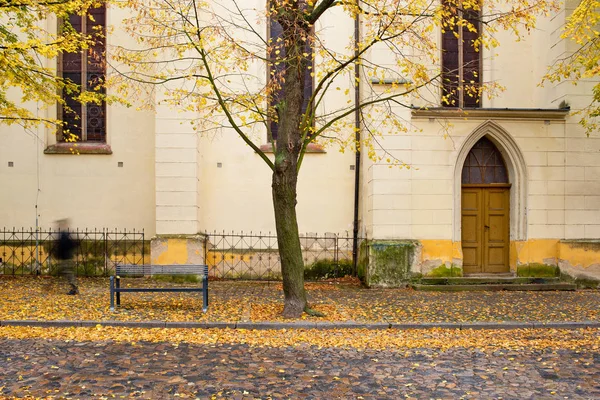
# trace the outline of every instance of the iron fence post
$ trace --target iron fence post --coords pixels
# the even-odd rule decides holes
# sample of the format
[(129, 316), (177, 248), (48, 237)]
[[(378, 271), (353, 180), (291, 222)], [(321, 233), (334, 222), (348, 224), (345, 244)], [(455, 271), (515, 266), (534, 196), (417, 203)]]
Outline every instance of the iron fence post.
[(104, 244), (103, 255), (104, 255), (105, 273), (106, 274), (108, 274), (109, 259), (108, 254), (108, 243), (106, 231), (103, 227), (102, 235)]
[(143, 227), (141, 235), (142, 242), (141, 246), (142, 260), (142, 264), (145, 264), (145, 230)]

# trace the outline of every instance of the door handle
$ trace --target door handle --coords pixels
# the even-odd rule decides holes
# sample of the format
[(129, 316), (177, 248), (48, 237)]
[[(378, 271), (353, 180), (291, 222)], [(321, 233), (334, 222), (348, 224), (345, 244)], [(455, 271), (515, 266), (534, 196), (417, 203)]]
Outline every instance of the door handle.
[(489, 229), (491, 227), (488, 225), (484, 225), (486, 229)]

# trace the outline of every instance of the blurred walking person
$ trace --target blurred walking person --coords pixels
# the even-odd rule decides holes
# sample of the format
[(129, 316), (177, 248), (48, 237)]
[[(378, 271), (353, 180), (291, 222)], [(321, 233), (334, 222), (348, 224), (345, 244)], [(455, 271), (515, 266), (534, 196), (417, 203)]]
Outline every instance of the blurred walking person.
[(66, 279), (70, 286), (70, 291), (66, 294), (71, 295), (77, 295), (79, 292), (75, 275), (75, 261), (73, 258), (75, 249), (77, 245), (70, 235), (68, 230), (69, 224), (69, 219), (63, 219), (58, 221), (58, 238), (55, 250), (58, 261), (59, 275)]

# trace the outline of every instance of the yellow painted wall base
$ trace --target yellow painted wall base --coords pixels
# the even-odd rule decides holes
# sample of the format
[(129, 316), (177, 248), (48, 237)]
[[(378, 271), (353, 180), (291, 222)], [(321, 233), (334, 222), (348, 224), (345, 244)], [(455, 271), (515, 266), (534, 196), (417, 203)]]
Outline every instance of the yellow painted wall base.
[[(510, 245), (509, 263), (511, 272), (516, 273), (518, 267), (526, 265), (538, 265), (557, 266), (564, 272), (576, 276), (582, 274), (587, 277), (600, 279), (600, 241), (574, 241), (554, 239), (534, 239), (525, 241), (512, 241)], [(419, 272), (426, 276), (436, 268), (445, 265), (446, 267), (462, 265), (462, 250), (461, 243), (448, 240), (420, 240)]]
[[(556, 239), (533, 239), (526, 241), (512, 241), (510, 247), (510, 271), (516, 273), (519, 266), (537, 265), (554, 266), (573, 276), (582, 276), (600, 279), (600, 242), (586, 241), (563, 241)], [(269, 263), (269, 269), (278, 270), (279, 266), (276, 251), (259, 253), (230, 251), (225, 253), (221, 252), (212, 252), (209, 247), (205, 260), (204, 237), (192, 237), (160, 238), (153, 239), (151, 249), (151, 260), (153, 264), (207, 264), (212, 269), (221, 264), (229, 262), (238, 265), (251, 267), (253, 271), (272, 257), (273, 264)], [(434, 275), (442, 270), (449, 269), (454, 273), (462, 274), (462, 252), (461, 243), (448, 240), (420, 240), (417, 249), (416, 258), (411, 271), (426, 275)], [(243, 274), (247, 271), (237, 271)]]
[(161, 265), (184, 264), (204, 264), (204, 242), (203, 237), (186, 237), (168, 238), (162, 237), (153, 239), (151, 245), (151, 258), (152, 264)]

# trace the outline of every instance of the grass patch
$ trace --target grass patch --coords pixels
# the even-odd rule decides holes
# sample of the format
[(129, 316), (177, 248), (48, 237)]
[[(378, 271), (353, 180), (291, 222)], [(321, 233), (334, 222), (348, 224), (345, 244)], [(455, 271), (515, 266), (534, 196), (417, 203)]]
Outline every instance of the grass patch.
[(353, 265), (351, 260), (340, 260), (336, 262), (333, 260), (329, 260), (319, 260), (310, 265), (310, 267), (306, 268), (304, 272), (304, 276), (306, 280), (316, 280), (325, 279), (342, 278), (348, 275), (352, 275)]
[(462, 268), (453, 264), (449, 267), (445, 264), (443, 264), (430, 271), (427, 275), (427, 277), (461, 277), (463, 276), (462, 272)]
[(517, 267), (517, 276), (522, 277), (558, 277), (560, 274), (560, 270), (558, 266), (549, 265), (545, 264), (537, 263), (531, 263), (523, 265)]

